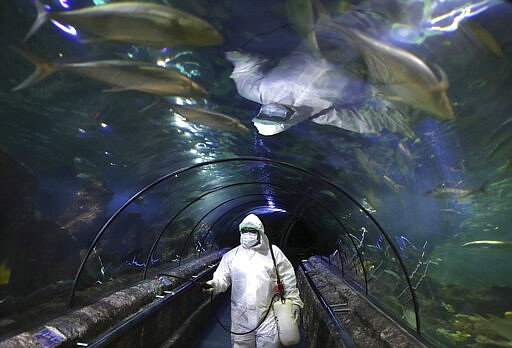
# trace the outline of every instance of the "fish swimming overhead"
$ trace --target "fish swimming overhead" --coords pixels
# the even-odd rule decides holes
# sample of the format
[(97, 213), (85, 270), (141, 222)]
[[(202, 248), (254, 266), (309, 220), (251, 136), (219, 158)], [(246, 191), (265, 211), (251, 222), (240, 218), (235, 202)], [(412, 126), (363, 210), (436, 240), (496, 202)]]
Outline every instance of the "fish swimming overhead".
[(31, 86), (57, 71), (68, 71), (100, 81), (105, 82), (113, 86), (109, 91), (116, 91), (135, 90), (161, 96), (182, 96), (189, 97), (194, 96), (202, 98), (206, 97), (207, 93), (204, 88), (197, 83), (186, 76), (176, 71), (170, 70), (157, 65), (143, 62), (118, 60), (113, 60), (95, 61), (75, 63), (50, 63), (32, 53), (20, 48), (12, 46), (12, 48), (34, 64), (37, 68), (29, 77), (20, 84), (12, 89), (14, 92)]
[(37, 18), (24, 39), (25, 41), (32, 35), (48, 20), (53, 20), (75, 26), (79, 30), (83, 30), (92, 36), (88, 41), (112, 41), (125, 42), (153, 47), (184, 46), (208, 46), (221, 44), (223, 39), (220, 33), (205, 20), (169, 6), (151, 3), (135, 2), (120, 2), (97, 6), (88, 7), (76, 10), (48, 12), (39, 0), (34, 0), (37, 11)]
[(469, 189), (461, 188), (444, 183), (442, 183), (431, 189), (426, 192), (424, 196), (428, 196), (436, 198), (445, 198), (462, 199), (480, 193), (487, 195), (490, 193), (486, 190), (487, 182), (484, 182), (479, 188), (475, 189)]
[(454, 114), (446, 93), (449, 84), (447, 76), (441, 68), (437, 67), (441, 80), (438, 79), (434, 73), (420, 58), (405, 50), (377, 40), (370, 37), (357, 30), (343, 29), (355, 42), (363, 57), (368, 68), (368, 75), (379, 84), (379, 88), (391, 99), (431, 113), (435, 116), (442, 119), (454, 119)]
[[(428, 112), (441, 119), (454, 119), (454, 114), (446, 93), (449, 85), (447, 74), (437, 65), (435, 71), (439, 74), (439, 78), (425, 62), (418, 57), (402, 48), (398, 47), (367, 34), (372, 28), (373, 21), (370, 15), (357, 30), (350, 25), (340, 24), (334, 21), (319, 1), (314, 1), (319, 15), (319, 27), (328, 28), (329, 37), (337, 37), (340, 42), (350, 41), (366, 63), (367, 73), (375, 86), (392, 102), (397, 102)], [(346, 13), (347, 19), (360, 17), (357, 11), (350, 11), (353, 13)], [(375, 3), (387, 3), (377, 1)]]
[(182, 105), (172, 105), (171, 108), (189, 121), (198, 124), (212, 128), (238, 132), (249, 132), (249, 129), (237, 119), (233, 117), (217, 112), (212, 111), (194, 106)]

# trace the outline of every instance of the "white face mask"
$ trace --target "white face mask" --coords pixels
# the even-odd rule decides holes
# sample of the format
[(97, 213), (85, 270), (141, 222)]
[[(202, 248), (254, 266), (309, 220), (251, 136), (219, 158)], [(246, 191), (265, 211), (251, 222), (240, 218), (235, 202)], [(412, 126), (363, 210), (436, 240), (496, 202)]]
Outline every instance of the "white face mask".
[(241, 245), (246, 248), (250, 248), (258, 244), (258, 233), (251, 232), (247, 232), (245, 233), (241, 233), (240, 240)]

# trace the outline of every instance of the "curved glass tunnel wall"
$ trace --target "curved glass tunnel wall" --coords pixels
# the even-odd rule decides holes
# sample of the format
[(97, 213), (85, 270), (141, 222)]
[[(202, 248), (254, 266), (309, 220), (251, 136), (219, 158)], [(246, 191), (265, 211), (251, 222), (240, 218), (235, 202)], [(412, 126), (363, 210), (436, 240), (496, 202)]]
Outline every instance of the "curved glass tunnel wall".
[[(330, 209), (308, 205), (321, 219), (288, 205), (289, 213), (298, 211), (301, 218), (289, 239), (289, 247), (301, 225), (312, 237), (309, 243), (321, 246), (339, 245), (345, 273), (360, 284), (368, 283), (368, 292), (414, 328), (411, 299), (402, 289), (406, 273), (416, 293), (420, 317), (420, 332), (440, 347), (510, 345), (512, 295), (512, 226), (511, 125), (512, 38), (510, 28), (512, 2), (496, 0), (381, 0), (321, 1), (334, 20), (398, 50), (418, 62), (426, 63), (435, 77), (431, 84), (415, 77), (426, 76), (415, 70), (394, 81), (406, 82), (401, 96), (413, 98), (408, 102), (381, 94), (381, 87), (396, 87), (364, 75), (369, 68), (345, 35), (323, 24), (317, 26), (317, 40), (328, 62), (334, 64), (343, 79), (334, 84), (317, 83), (312, 90), (322, 97), (334, 97), (343, 117), (369, 127), (368, 132), (334, 123), (320, 124), (317, 117), (303, 120), (276, 135), (262, 136), (251, 122), (265, 102), (246, 99), (237, 89), (225, 51), (240, 49), (269, 60), (270, 67), (282, 67), (303, 50), (304, 38), (292, 23), (301, 23), (286, 5), (290, 1), (171, 1), (172, 5), (212, 22), (226, 40), (223, 45), (212, 47), (169, 46), (162, 50), (130, 43), (81, 42), (50, 23), (45, 23), (27, 40), (23, 40), (37, 16), (32, 0), (0, 0), (0, 124), (0, 337), (31, 327), (38, 316), (66, 311), (75, 272), (95, 235), (111, 214), (141, 187), (167, 173), (195, 163), (237, 156), (260, 156), (291, 163), (318, 172), (349, 191), (385, 228), (408, 270), (403, 275), (393, 251), (353, 205), (341, 208), (336, 197), (307, 192)], [(168, 106), (154, 105), (154, 95), (138, 91), (102, 92), (112, 86), (63, 70), (35, 85), (17, 92), (11, 90), (33, 72), (33, 66), (9, 47), (11, 43), (58, 64), (115, 59), (144, 62), (187, 74), (210, 93), (203, 106), (236, 117), (249, 131), (245, 133), (186, 121)], [(143, 196), (132, 203), (108, 235), (118, 237), (120, 256), (126, 256), (134, 269), (134, 281), (142, 276), (137, 264), (152, 263), (135, 256), (150, 249), (153, 237), (158, 236), (172, 216), (205, 191), (199, 191), (163, 212)], [(205, 239), (212, 249), (237, 243), (228, 231), (236, 229), (236, 217), (263, 204), (256, 189), (238, 192), (232, 205), (220, 205), (224, 199), (210, 203), (204, 214), (194, 213), (200, 204), (187, 208), (185, 215), (204, 217), (212, 209), (205, 221), (216, 232)], [(182, 240), (172, 241), (171, 230), (193, 229), (196, 222), (178, 218), (154, 248), (168, 258), (180, 256)], [(413, 102), (415, 97), (436, 96), (444, 90), (454, 117), (447, 121), (422, 108), (432, 103)], [(40, 0), (55, 13), (111, 2), (84, 0), (61, 1)], [(313, 82), (317, 76), (310, 74), (320, 61), (308, 63), (282, 76), (286, 82), (303, 73)], [(381, 66), (384, 78), (405, 72), (386, 60)], [(141, 239), (138, 252), (122, 236), (140, 237), (142, 229), (152, 240)], [(272, 188), (283, 197), (275, 203), (283, 206), (290, 197), (301, 197), (286, 189)], [(94, 265), (84, 271), (90, 279), (104, 279)], [(194, 240), (192, 235), (183, 253), (193, 258)], [(145, 226), (154, 219), (163, 223), (148, 232)], [(392, 295), (380, 296), (377, 281)], [(266, 181), (249, 177), (229, 182)], [(179, 188), (168, 188), (179, 201)], [(273, 91), (262, 90), (262, 95), (273, 97)], [(242, 174), (225, 172), (223, 178)]]
[(293, 262), (314, 255), (323, 255), (339, 266), (343, 274), (358, 284), (361, 289), (396, 318), (420, 333), (418, 307), (409, 276), (410, 270), (419, 267), (416, 252), (404, 247), (400, 252), (396, 249), (394, 237), (387, 234), (367, 210), (338, 186), (319, 175), (282, 162), (255, 158), (234, 158), (196, 165), (162, 177), (136, 194), (113, 216), (96, 237), (78, 273), (72, 296), (72, 304), (90, 303), (94, 299), (165, 270), (184, 265), (212, 250), (237, 246), (239, 237), (238, 224), (248, 212), (255, 212), (263, 219), (270, 242), (280, 246)]

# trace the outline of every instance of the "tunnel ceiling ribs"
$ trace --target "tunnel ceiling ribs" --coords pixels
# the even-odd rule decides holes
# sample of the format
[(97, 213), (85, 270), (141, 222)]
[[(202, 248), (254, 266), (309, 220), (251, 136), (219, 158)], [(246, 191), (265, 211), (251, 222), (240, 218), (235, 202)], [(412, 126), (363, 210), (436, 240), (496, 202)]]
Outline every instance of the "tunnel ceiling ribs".
[[(379, 232), (387, 242), (399, 263), (411, 294), (416, 320), (416, 331), (420, 333), (420, 326), (417, 300), (405, 265), (396, 247), (389, 236), (378, 222), (354, 197), (330, 180), (319, 174), (289, 163), (261, 157), (233, 157), (194, 164), (177, 170), (162, 176), (140, 190), (124, 203), (107, 221), (99, 231), (92, 242), (77, 271), (74, 280), (69, 302), (69, 306), (72, 307), (78, 281), (87, 261), (95, 247), (107, 229), (126, 208), (144, 194), (166, 181), (179, 177), (196, 169), (227, 163), (256, 163), (275, 166), (279, 169), (283, 168), (292, 170), (297, 179), (296, 174), (301, 174), (300, 177), (308, 177), (318, 181), (340, 193), (360, 210), (377, 228)], [(286, 193), (297, 191), (291, 188), (293, 183), (288, 186), (278, 185), (264, 180), (216, 186), (187, 204), (169, 221), (153, 243), (148, 257), (149, 261), (152, 254), (161, 237), (176, 218), (188, 208), (209, 195), (240, 185), (268, 185), (286, 189)], [(356, 251), (364, 273), (365, 291), (368, 295), (368, 281), (361, 252), (357, 249), (357, 245), (343, 223), (328, 208), (324, 207), (335, 219), (349, 237)], [(221, 203), (208, 212), (200, 221), (227, 202)], [(307, 197), (319, 204), (318, 200), (302, 192), (301, 197)], [(199, 221), (187, 237), (187, 241), (194, 232), (199, 225)], [(144, 279), (147, 274), (148, 260), (144, 272)], [(241, 196), (229, 201), (235, 201), (242, 198)], [(186, 241), (182, 249), (181, 254), (186, 246)]]

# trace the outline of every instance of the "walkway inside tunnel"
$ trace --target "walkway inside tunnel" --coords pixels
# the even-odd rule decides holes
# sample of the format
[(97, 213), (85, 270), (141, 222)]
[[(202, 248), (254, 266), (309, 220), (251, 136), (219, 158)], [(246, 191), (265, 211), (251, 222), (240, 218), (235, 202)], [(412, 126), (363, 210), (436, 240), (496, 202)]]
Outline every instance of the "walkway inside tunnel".
[[(303, 343), (313, 348), (337, 346), (352, 341), (360, 347), (512, 347), (512, 116), (512, 41), (510, 0), (261, 0), (257, 1), (87, 0), (0, 0), (1, 75), (0, 112), (0, 348), (49, 346), (74, 347), (182, 347), (211, 331), (219, 338), (218, 325), (207, 315), (212, 303), (197, 284), (211, 278), (223, 255), (240, 244), (239, 223), (250, 212), (262, 218), (269, 238), (292, 261), (305, 306), (302, 312)], [(219, 314), (227, 309), (216, 302)], [(403, 345), (392, 339), (404, 337)]]
[[(176, 291), (172, 282), (176, 279), (167, 279), (161, 275), (179, 272), (184, 282), (188, 278), (189, 288), (194, 288), (193, 272), (211, 272), (222, 254), (239, 244), (238, 224), (249, 213), (254, 213), (261, 218), (270, 242), (278, 246), (298, 270), (310, 257), (319, 257), (338, 270), (327, 277), (346, 280), (375, 306), (410, 334), (421, 338), (420, 315), (413, 285), (409, 276), (416, 265), (413, 259), (408, 263), (395, 245), (395, 241), (379, 224), (375, 217), (356, 199), (321, 175), (284, 162), (255, 157), (237, 157), (201, 163), (172, 172), (152, 182), (127, 200), (110, 218), (99, 231), (87, 251), (83, 253), (83, 260), (76, 273), (69, 299), (70, 310), (82, 310), (112, 297), (114, 302), (121, 292), (156, 280), (158, 286), (170, 286), (158, 299), (171, 301)], [(90, 346), (104, 346), (134, 325), (139, 325), (134, 321), (114, 329), (115, 334), (105, 333)], [(322, 310), (330, 313), (341, 330), (342, 326), (334, 317), (339, 300), (331, 299), (330, 305), (316, 289)], [(210, 335), (218, 335), (214, 323), (209, 323)], [(144, 321), (147, 316), (139, 313), (137, 321)], [(159, 304), (150, 304), (153, 312)], [(185, 287), (178, 292), (188, 292)]]
[[(225, 331), (219, 324), (216, 319), (212, 319), (208, 326), (204, 329), (204, 335), (199, 338), (195, 341), (191, 343), (190, 347), (205, 348), (222, 348), (229, 347), (231, 343), (230, 338), (230, 334)], [(225, 327), (229, 328), (230, 324), (230, 305), (228, 296), (223, 296), (225, 297), (217, 308), (215, 308), (218, 319), (222, 322)], [(301, 341), (299, 344), (290, 346), (297, 348), (305, 348), (309, 347), (307, 342), (302, 333), (302, 327), (301, 329)]]
[[(243, 217), (251, 212), (258, 215), (265, 226), (270, 242), (279, 246), (295, 265), (313, 255), (322, 255), (339, 259), (341, 274), (405, 327), (420, 335), (418, 307), (407, 268), (415, 265), (406, 265), (392, 239), (382, 228), (368, 210), (341, 188), (320, 175), (287, 163), (256, 157), (239, 157), (198, 164), (168, 174), (145, 187), (126, 202), (108, 221), (99, 232), (89, 249), (77, 273), (70, 299), (70, 305), (75, 306), (90, 303), (108, 291), (110, 293), (141, 279), (150, 279), (164, 269), (180, 267), (215, 250), (227, 250), (239, 244), (238, 225)], [(387, 291), (392, 288), (396, 293), (391, 303)], [(141, 229), (126, 230), (127, 226), (146, 226)], [(387, 274), (391, 272), (396, 275), (391, 284)], [(146, 203), (142, 206), (136, 203), (142, 199)]]

